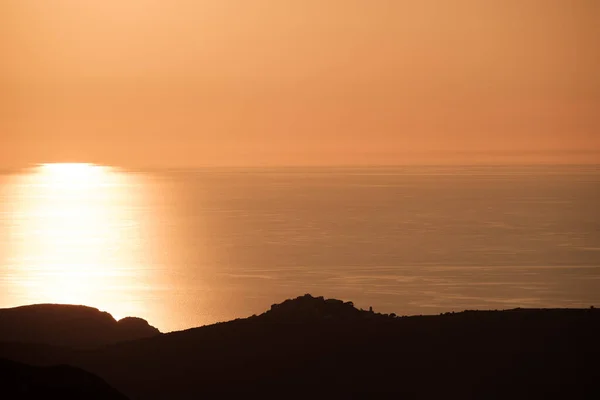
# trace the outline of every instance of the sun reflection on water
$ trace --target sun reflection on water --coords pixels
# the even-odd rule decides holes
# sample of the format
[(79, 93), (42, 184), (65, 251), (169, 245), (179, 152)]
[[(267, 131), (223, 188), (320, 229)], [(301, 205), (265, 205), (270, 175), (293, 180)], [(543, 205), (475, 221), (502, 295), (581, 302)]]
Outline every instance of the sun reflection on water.
[(10, 242), (15, 247), (7, 250), (10, 256), (7, 260), (8, 274), (2, 278), (11, 281), (12, 288), (9, 301), (15, 305), (38, 303), (64, 303), (89, 305), (111, 312), (116, 319), (129, 315), (145, 315), (144, 304), (137, 299), (136, 292), (143, 290), (144, 276), (140, 268), (143, 251), (139, 224), (140, 218), (136, 215), (142, 195), (138, 189), (133, 175), (120, 172), (113, 168), (90, 164), (44, 164), (36, 167), (34, 172), (20, 175), (9, 187)]

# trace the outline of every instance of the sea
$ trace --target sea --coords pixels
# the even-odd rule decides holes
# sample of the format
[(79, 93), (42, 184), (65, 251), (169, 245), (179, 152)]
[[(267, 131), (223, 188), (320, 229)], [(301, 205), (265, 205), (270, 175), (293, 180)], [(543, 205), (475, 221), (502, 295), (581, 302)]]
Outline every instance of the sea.
[(39, 303), (66, 303), (92, 306), (111, 313), (116, 318), (139, 316), (163, 331), (179, 330), (259, 314), (275, 303), (307, 293), (354, 302), (356, 307), (400, 315), (424, 315), (471, 309), (490, 309), (600, 306), (600, 165), (344, 167), (222, 168), (163, 170), (134, 170), (90, 164), (47, 164), (0, 174), (0, 308)]

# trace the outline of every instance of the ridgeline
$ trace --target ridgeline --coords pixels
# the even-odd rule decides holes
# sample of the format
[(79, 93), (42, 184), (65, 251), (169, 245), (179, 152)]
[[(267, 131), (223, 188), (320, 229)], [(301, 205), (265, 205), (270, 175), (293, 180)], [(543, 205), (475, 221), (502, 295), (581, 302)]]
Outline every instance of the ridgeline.
[[(263, 398), (373, 398), (386, 397), (407, 398), (485, 399), (600, 398), (600, 368), (597, 361), (600, 351), (600, 312), (595, 309), (519, 309), (500, 311), (468, 311), (432, 316), (401, 317), (357, 309), (349, 302), (306, 295), (273, 306), (263, 314), (227, 322), (165, 334), (144, 327), (141, 339), (129, 336), (117, 342), (113, 333), (101, 339), (97, 333), (85, 339), (90, 332), (85, 330), (60, 340), (53, 336), (46, 343), (36, 328), (20, 337), (36, 340), (5, 340), (7, 327), (3, 314), (8, 310), (0, 310), (0, 357), (34, 365), (68, 364), (89, 371), (132, 399), (180, 399), (209, 397), (259, 396)], [(29, 320), (29, 327), (39, 326)]]

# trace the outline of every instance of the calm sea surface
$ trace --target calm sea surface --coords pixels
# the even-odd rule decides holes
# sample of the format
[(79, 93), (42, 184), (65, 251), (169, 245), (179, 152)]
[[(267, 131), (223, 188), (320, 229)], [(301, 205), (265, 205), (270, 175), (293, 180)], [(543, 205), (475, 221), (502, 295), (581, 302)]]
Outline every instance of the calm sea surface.
[(427, 314), (466, 309), (498, 309), (514, 307), (579, 307), (600, 306), (600, 166), (513, 167), (415, 167), (359, 169), (212, 169), (188, 171), (133, 172), (108, 167), (81, 165), (48, 165), (17, 173), (0, 173), (0, 307), (46, 302), (86, 304), (110, 312), (118, 318), (130, 315), (141, 316), (165, 332), (264, 312), (272, 303), (306, 293), (351, 300), (359, 307), (400, 314)]

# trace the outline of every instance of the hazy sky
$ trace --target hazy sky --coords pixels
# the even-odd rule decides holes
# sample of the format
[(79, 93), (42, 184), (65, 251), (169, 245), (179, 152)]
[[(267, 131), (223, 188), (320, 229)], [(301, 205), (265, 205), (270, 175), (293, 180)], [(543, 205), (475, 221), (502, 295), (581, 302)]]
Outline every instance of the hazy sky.
[(81, 161), (132, 166), (264, 165), (283, 164), (388, 164), (412, 162), (600, 162), (600, 0), (587, 0), (168, 0), (0, 0), (0, 167), (8, 167), (40, 162)]

